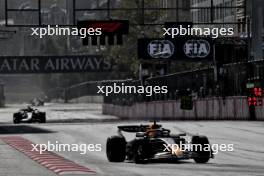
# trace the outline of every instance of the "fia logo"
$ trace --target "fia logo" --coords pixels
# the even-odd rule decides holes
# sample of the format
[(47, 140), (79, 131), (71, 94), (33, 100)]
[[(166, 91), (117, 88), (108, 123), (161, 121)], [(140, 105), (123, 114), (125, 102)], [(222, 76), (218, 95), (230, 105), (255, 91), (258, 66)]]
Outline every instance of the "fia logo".
[(153, 40), (155, 41), (151, 41), (148, 45), (148, 54), (153, 58), (170, 58), (174, 53), (175, 48), (173, 43), (167, 40)]
[(204, 58), (208, 56), (210, 52), (210, 45), (208, 41), (202, 39), (200, 40), (188, 40), (184, 45), (184, 52), (187, 57), (194, 58)]

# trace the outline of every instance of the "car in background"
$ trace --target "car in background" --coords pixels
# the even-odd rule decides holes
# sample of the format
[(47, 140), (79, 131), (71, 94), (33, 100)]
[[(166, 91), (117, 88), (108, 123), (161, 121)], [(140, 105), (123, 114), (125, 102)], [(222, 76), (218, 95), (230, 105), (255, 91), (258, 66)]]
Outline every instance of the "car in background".
[(28, 106), (28, 107), (24, 109), (20, 109), (19, 111), (14, 113), (13, 116), (13, 122), (14, 124), (23, 123), (34, 123), (32, 122), (46, 123), (46, 113), (41, 111), (37, 109), (35, 109), (30, 106)]

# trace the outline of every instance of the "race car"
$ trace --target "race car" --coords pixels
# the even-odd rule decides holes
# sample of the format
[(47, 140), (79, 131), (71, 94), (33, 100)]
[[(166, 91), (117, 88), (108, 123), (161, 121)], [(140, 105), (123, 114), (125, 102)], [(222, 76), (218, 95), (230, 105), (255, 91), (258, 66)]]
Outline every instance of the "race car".
[[(193, 159), (197, 163), (205, 163), (209, 161), (209, 159), (214, 157), (212, 151), (208, 138), (205, 136), (188, 136), (192, 139), (188, 142), (186, 134), (180, 134), (174, 135), (170, 134), (170, 130), (162, 128), (163, 127), (155, 122), (150, 125), (126, 126), (118, 126), (118, 135), (112, 136), (107, 139), (106, 148), (106, 154), (109, 162), (123, 162), (126, 160), (133, 162), (137, 164), (141, 164), (153, 161), (169, 160), (170, 161), (188, 159)], [(128, 142), (127, 142), (122, 132), (136, 133), (136, 138)]]
[(17, 124), (23, 122), (33, 123), (32, 122), (46, 123), (46, 113), (44, 112), (42, 112), (37, 109), (35, 109), (30, 106), (28, 106), (28, 107), (24, 109), (20, 109), (19, 111), (14, 113), (13, 116), (13, 120), (14, 124)]

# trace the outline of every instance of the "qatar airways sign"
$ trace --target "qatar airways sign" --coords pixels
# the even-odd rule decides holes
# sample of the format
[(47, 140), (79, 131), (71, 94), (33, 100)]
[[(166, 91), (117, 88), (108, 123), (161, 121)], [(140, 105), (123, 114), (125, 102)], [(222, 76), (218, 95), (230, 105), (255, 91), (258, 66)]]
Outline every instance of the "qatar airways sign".
[(111, 70), (112, 66), (109, 60), (105, 59), (101, 56), (93, 55), (87, 56), (16, 56), (9, 56), (5, 57), (5, 56), (0, 57), (0, 74), (25, 73), (60, 73), (83, 72), (106, 72)]

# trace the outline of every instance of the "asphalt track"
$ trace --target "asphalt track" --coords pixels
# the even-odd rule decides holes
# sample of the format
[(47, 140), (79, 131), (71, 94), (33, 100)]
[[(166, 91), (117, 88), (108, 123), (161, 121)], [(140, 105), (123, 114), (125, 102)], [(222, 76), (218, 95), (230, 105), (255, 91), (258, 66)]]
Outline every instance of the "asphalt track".
[[(51, 104), (42, 108), (48, 115), (48, 124), (27, 124), (13, 125), (11, 120), (13, 112), (22, 105), (14, 105), (0, 110), (0, 138), (6, 136), (18, 136), (29, 140), (36, 144), (46, 144), (49, 142), (54, 143), (57, 141), (64, 144), (102, 144), (102, 152), (89, 152), (83, 155), (78, 152), (55, 152), (59, 155), (68, 160), (95, 171), (95, 173), (86, 173), (87, 175), (120, 176), (165, 176), (180, 175), (184, 176), (203, 175), (224, 175), (222, 176), (247, 175), (262, 176), (264, 172), (264, 142), (263, 138), (264, 134), (264, 122), (248, 122), (242, 121), (238, 122), (230, 121), (169, 121), (161, 122), (165, 128), (169, 128), (174, 133), (185, 132), (189, 134), (196, 134), (207, 135), (212, 144), (234, 144), (234, 151), (230, 152), (224, 152), (220, 151), (207, 164), (197, 164), (192, 160), (181, 161), (176, 163), (152, 163), (141, 165), (126, 162), (124, 163), (108, 163), (105, 152), (105, 143), (108, 136), (116, 134), (116, 125), (149, 123), (142, 121), (119, 121), (116, 117), (108, 116), (104, 116), (100, 114), (100, 105), (79, 104), (70, 104), (66, 105), (60, 104)], [(39, 164), (1, 140), (0, 141), (0, 176), (52, 176), (57, 174)], [(85, 175), (83, 174), (71, 173), (68, 175)], [(127, 134), (129, 140), (132, 138), (131, 134)]]

